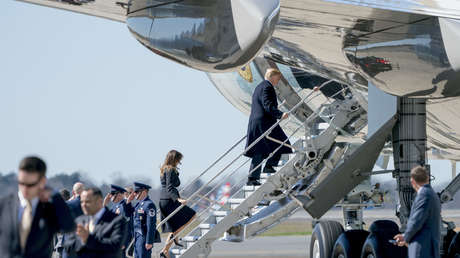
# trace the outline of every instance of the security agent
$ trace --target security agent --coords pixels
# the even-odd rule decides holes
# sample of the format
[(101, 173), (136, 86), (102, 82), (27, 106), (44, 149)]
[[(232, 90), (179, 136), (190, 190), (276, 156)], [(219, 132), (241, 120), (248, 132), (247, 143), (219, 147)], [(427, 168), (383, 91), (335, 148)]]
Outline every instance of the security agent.
[(89, 258), (122, 258), (122, 252), (121, 248), (124, 242), (126, 230), (126, 222), (122, 217), (114, 213), (103, 206), (103, 199), (100, 189), (93, 187), (84, 190), (81, 195), (81, 204), (84, 215), (79, 216), (76, 220), (77, 224), (77, 228), (76, 232), (67, 238), (65, 244), (66, 251), (69, 253), (70, 257)]
[(72, 219), (69, 209), (64, 201), (58, 192), (52, 192), (46, 185), (46, 165), (44, 161), (37, 157), (25, 157), (19, 165), (18, 180), (18, 185), (19, 191), (0, 199), (0, 257), (5, 258), (14, 258), (18, 257), (27, 258), (47, 258), (51, 256), (53, 235), (58, 232), (70, 232), (75, 228), (75, 224)]
[(149, 197), (148, 192), (151, 187), (145, 184), (134, 182), (134, 191), (136, 195), (136, 199), (139, 201), (134, 208), (133, 223), (134, 237), (135, 241), (134, 245), (134, 258), (151, 258), (151, 254), (154, 242), (159, 242), (159, 234), (156, 228), (156, 207)]
[(416, 197), (412, 205), (410, 215), (405, 232), (394, 236), (397, 246), (408, 246), (408, 258), (440, 258), (440, 243), (439, 241), (441, 237), (441, 204), (438, 196), (431, 186), (428, 172), (424, 167), (418, 166), (411, 170), (411, 183), (413, 188), (417, 193)]

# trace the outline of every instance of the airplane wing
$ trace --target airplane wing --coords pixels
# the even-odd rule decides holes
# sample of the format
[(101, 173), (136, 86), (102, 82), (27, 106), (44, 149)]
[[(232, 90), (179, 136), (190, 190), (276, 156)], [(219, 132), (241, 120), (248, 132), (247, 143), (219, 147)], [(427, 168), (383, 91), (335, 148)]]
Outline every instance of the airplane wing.
[(65, 10), (103, 18), (125, 23), (126, 17), (126, 9), (128, 0), (16, 0), (23, 2), (39, 5)]
[(386, 1), (379, 0), (326, 0), (324, 1), (339, 3), (363, 6), (374, 8), (410, 13), (441, 17), (456, 19), (460, 19), (460, 1), (434, 0), (384, 0)]

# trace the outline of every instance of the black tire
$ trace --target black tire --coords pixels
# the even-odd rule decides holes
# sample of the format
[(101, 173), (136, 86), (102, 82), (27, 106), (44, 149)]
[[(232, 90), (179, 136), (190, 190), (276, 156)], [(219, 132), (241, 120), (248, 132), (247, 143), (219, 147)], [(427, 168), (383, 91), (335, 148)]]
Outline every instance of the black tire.
[(448, 258), (460, 258), (460, 232), (458, 233), (456, 233), (451, 242), (448, 249)]
[(369, 229), (370, 233), (365, 242), (364, 243), (361, 254), (361, 258), (385, 258), (389, 257), (394, 258), (407, 258), (407, 247), (399, 247), (388, 242), (396, 235), (400, 233), (398, 226), (395, 222), (387, 220), (379, 220), (372, 223)]
[(334, 221), (321, 221), (316, 224), (312, 233), (310, 244), (309, 252), (310, 258), (328, 258), (331, 256), (334, 245), (338, 237), (343, 233), (343, 229), (342, 225), (338, 222)]
[(363, 230), (349, 230), (342, 233), (336, 241), (333, 249), (332, 256), (334, 258), (353, 258), (360, 257), (363, 245), (367, 238), (370, 232)]

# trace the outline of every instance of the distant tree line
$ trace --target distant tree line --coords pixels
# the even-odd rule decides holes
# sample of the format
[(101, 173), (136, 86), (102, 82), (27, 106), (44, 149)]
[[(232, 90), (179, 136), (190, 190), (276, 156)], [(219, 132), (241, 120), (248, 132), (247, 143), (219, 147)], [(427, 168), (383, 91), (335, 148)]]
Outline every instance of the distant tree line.
[[(153, 185), (152, 179), (144, 178), (131, 178), (126, 177), (120, 173), (115, 174), (109, 178), (111, 181), (96, 185), (93, 180), (80, 171), (69, 173), (61, 173), (48, 178), (48, 185), (52, 187), (56, 190), (65, 189), (71, 191), (73, 184), (77, 182), (82, 182), (88, 186), (98, 186), (106, 195), (110, 190), (110, 184), (115, 184), (123, 187), (132, 186), (134, 181), (141, 181), (154, 187), (150, 190), (150, 195), (151, 199), (158, 203), (159, 199), (160, 185)], [(202, 180), (196, 180), (188, 187), (183, 192), (183, 197), (187, 198), (197, 191), (198, 189), (203, 188), (198, 194), (198, 196), (206, 195), (207, 198), (200, 201), (194, 206), (200, 210), (210, 205), (209, 199), (219, 198), (222, 193), (222, 188), (214, 183), (203, 187), (204, 184)], [(380, 182), (381, 190), (388, 191), (383, 208), (394, 209), (398, 199), (396, 189), (397, 189), (395, 180)], [(0, 173), (0, 196), (10, 193), (17, 190), (17, 172), (11, 172), (6, 174)], [(454, 200), (443, 205), (443, 208), (452, 209), (460, 209), (460, 191), (454, 196)], [(438, 184), (434, 187), (436, 191), (440, 191), (448, 185), (448, 182)], [(233, 178), (228, 180), (233, 187), (237, 180)], [(237, 188), (233, 188), (230, 194), (233, 194)], [(182, 182), (182, 187), (189, 183), (187, 182)]]

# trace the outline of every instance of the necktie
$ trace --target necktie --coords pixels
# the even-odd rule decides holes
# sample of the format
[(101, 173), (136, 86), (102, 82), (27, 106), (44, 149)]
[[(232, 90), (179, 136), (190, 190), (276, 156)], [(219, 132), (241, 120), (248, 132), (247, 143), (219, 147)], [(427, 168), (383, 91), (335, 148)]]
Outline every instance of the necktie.
[(26, 201), (26, 205), (23, 212), (20, 224), (20, 244), (23, 251), (25, 248), (27, 239), (30, 232), (33, 218), (32, 213), (32, 206), (30, 201)]
[(94, 222), (94, 218), (91, 218), (89, 224), (89, 232), (92, 233), (94, 232), (94, 228), (95, 226)]

